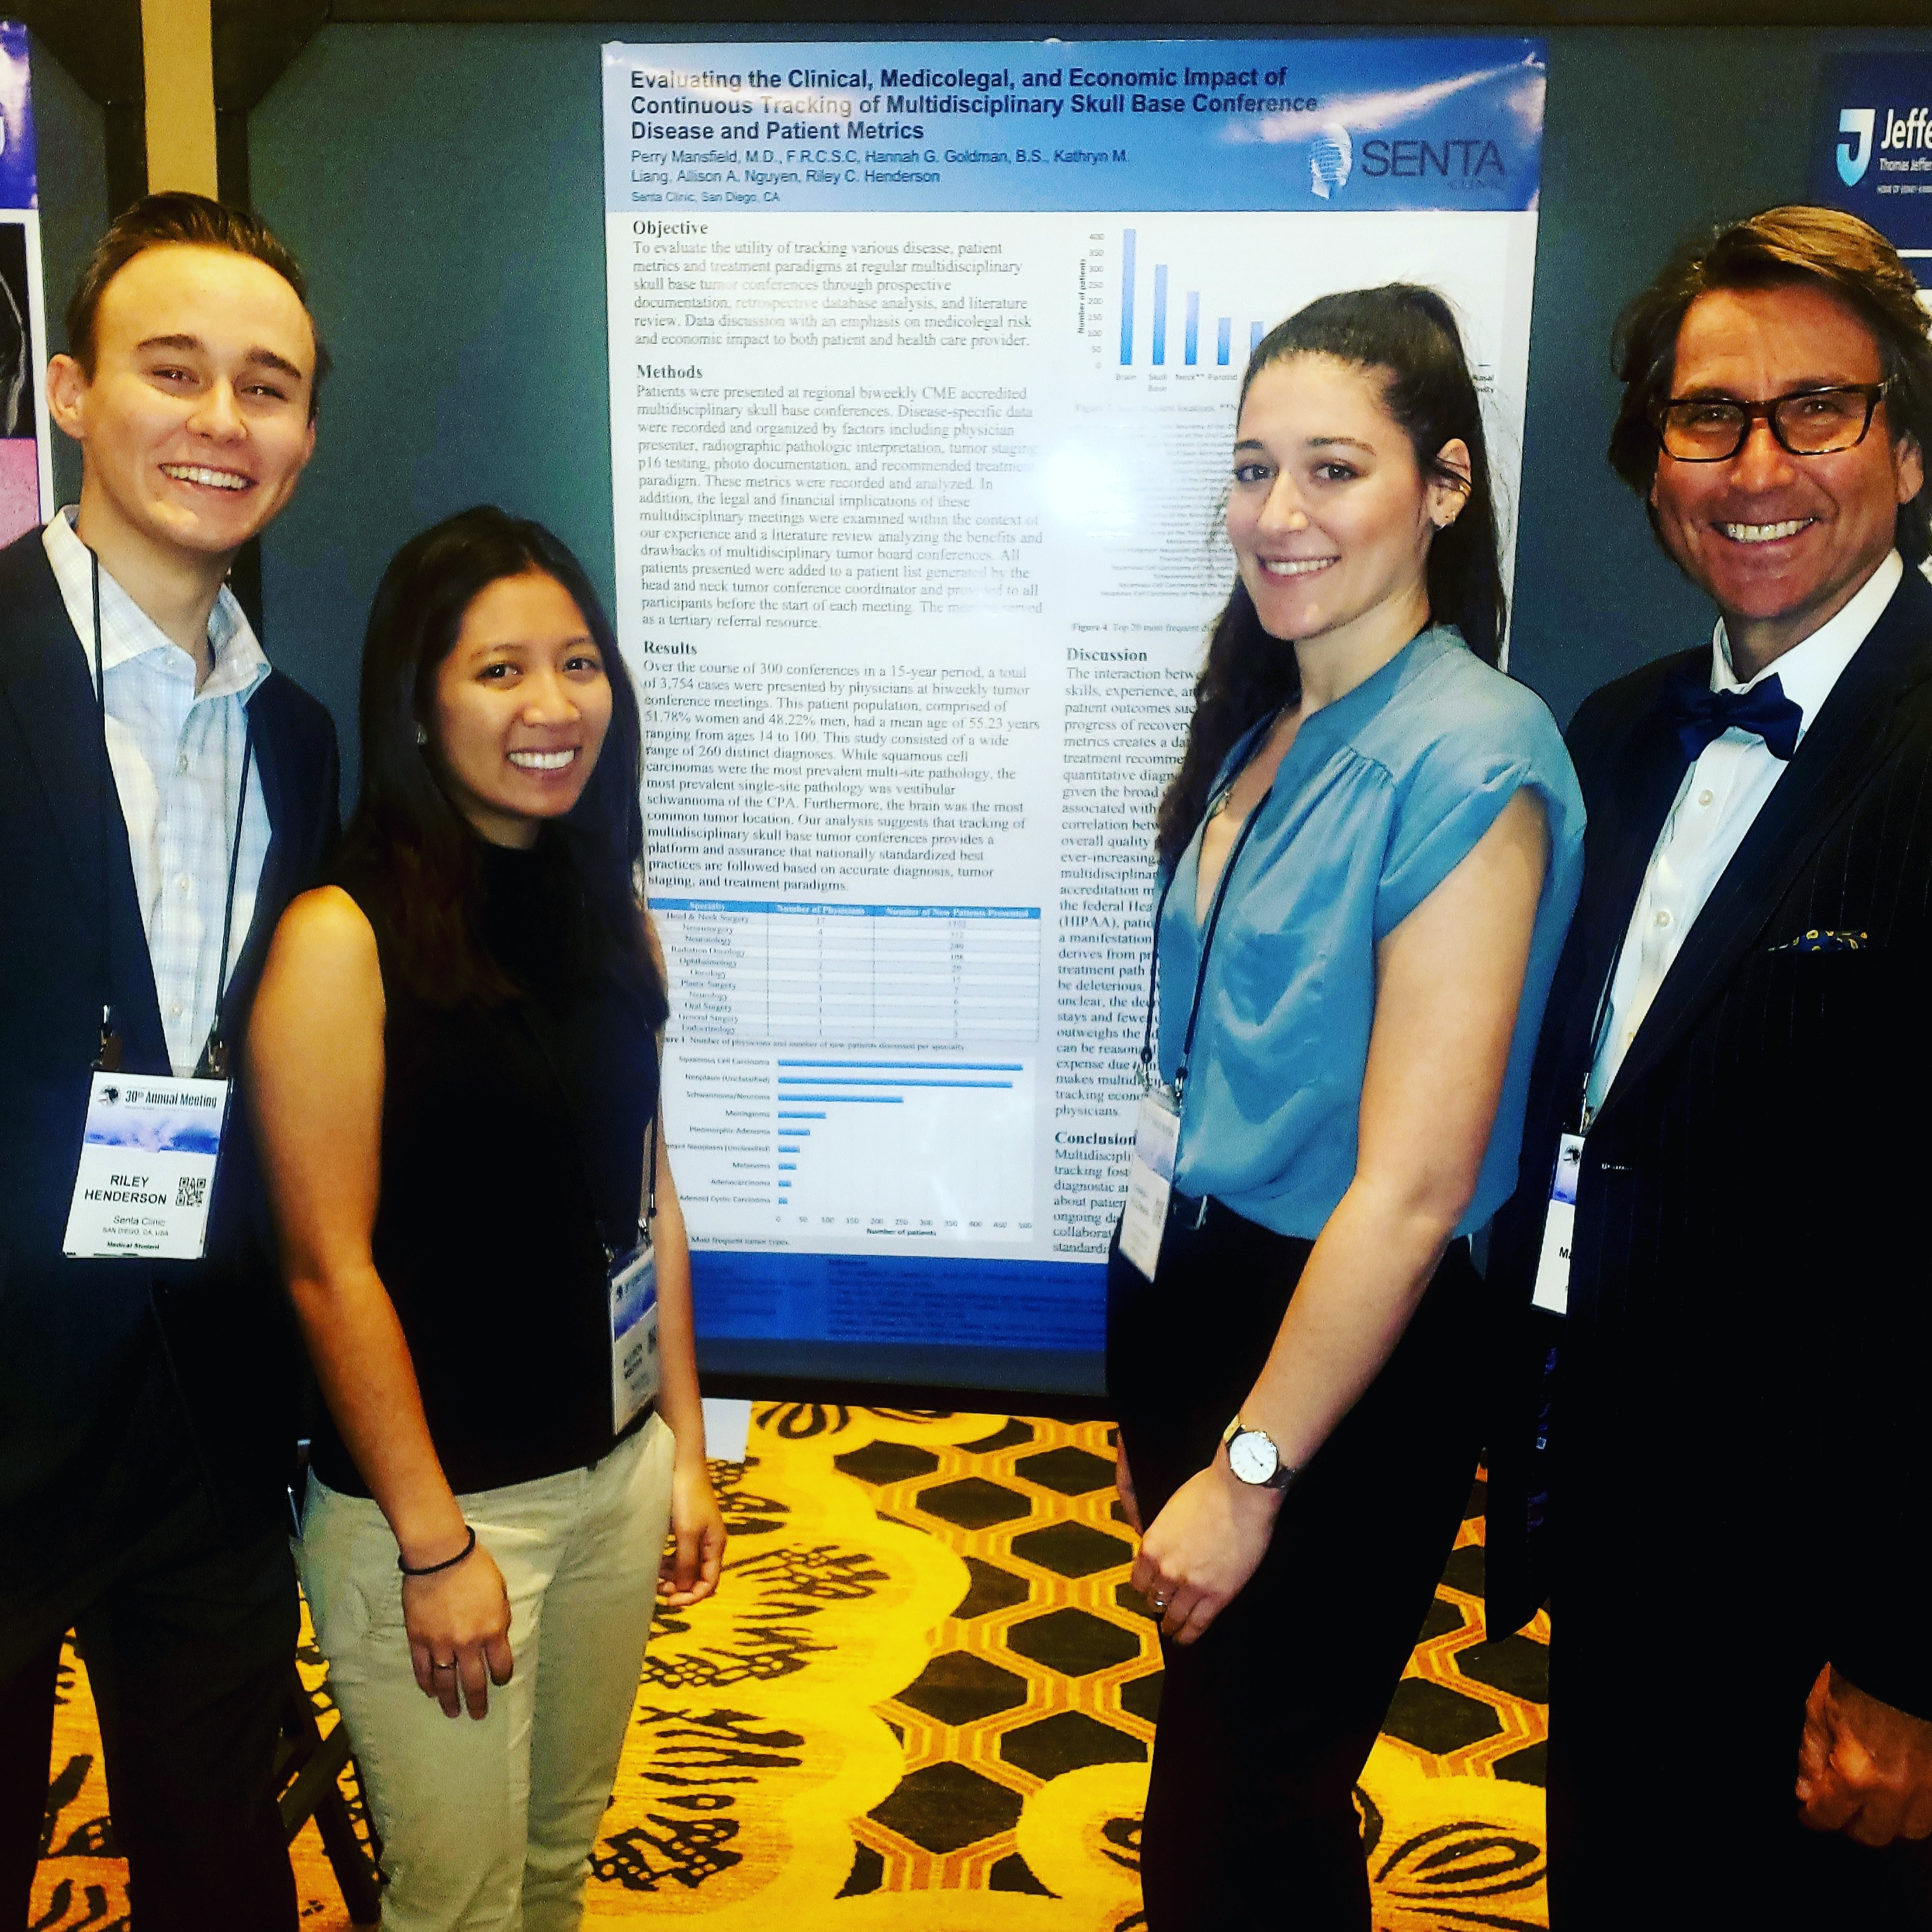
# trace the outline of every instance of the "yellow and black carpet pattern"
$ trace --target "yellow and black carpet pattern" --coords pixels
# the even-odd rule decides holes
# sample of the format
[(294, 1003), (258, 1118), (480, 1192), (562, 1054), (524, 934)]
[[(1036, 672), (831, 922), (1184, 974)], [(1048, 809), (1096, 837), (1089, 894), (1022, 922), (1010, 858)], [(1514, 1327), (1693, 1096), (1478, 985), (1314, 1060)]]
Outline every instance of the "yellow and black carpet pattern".
[[(760, 1404), (745, 1463), (716, 1468), (733, 1539), (717, 1598), (656, 1626), (589, 1894), (590, 1923), (688, 1915), (728, 1932), (1128, 1932), (1141, 1925), (1137, 1834), (1161, 1683), (1159, 1650), (1144, 1606), (1126, 1581), (1132, 1546), (1114, 1506), (1109, 1426), (1008, 1416)], [(1380, 1932), (1544, 1926), (1543, 1790), (1546, 1633), (1480, 1642), (1481, 1485), (1358, 1793)], [(38, 1932), (125, 1925), (125, 1870), (116, 1860), (83, 1672), (63, 1674), (46, 1845), (34, 1900)], [(347, 1918), (311, 1824), (295, 1848), (304, 1925), (334, 1932)], [(325, 1667), (311, 1650), (304, 1674), (326, 1706)]]

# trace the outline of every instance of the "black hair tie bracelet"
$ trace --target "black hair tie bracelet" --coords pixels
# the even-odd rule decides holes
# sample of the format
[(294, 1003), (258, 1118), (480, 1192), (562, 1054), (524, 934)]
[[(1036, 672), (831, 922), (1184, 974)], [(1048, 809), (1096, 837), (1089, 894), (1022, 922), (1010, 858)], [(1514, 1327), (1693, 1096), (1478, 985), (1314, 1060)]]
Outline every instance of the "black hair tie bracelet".
[(427, 1576), (452, 1569), (465, 1561), (477, 1546), (477, 1534), (473, 1526), (465, 1525), (467, 1530), (467, 1542), (464, 1550), (457, 1554), (436, 1563), (418, 1568), (410, 1568), (399, 1552), (397, 1567), (405, 1578), (417, 1578)]

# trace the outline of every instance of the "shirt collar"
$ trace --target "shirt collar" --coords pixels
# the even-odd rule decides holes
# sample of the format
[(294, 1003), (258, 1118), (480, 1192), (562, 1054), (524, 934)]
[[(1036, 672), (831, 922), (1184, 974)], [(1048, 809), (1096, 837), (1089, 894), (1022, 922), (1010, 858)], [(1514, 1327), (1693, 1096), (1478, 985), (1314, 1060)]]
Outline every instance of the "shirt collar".
[[(209, 615), (207, 632), (214, 666), (196, 698), (212, 700), (233, 694), (245, 704), (272, 670), (250, 625), (231, 592), (224, 584)], [(43, 544), (74, 628), (87, 656), (90, 682), (93, 674), (93, 556), (74, 528), (76, 506), (65, 506), (50, 519), (43, 533)], [(161, 662), (192, 674), (186, 657), (104, 566), (100, 572), (102, 667), (105, 672), (158, 649), (169, 654)]]
[(1732, 668), (1727, 633), (1720, 618), (1714, 629), (1711, 686), (1713, 692), (1748, 691), (1772, 675), (1777, 675), (1785, 695), (1798, 705), (1804, 716), (1800, 735), (1810, 727), (1839, 677), (1876, 623), (1903, 578), (1904, 566), (1899, 552), (1892, 550), (1850, 602), (1817, 630), (1784, 653), (1748, 682), (1740, 682)]
[[(1372, 716), (1394, 692), (1448, 650), (1466, 647), (1460, 632), (1454, 626), (1432, 624), (1415, 635), (1367, 677), (1305, 719), (1297, 736), (1298, 744), (1339, 727), (1345, 730), (1359, 718)], [(1210, 813), (1280, 715), (1278, 710), (1265, 715), (1243, 734), (1225, 758), (1210, 790)]]

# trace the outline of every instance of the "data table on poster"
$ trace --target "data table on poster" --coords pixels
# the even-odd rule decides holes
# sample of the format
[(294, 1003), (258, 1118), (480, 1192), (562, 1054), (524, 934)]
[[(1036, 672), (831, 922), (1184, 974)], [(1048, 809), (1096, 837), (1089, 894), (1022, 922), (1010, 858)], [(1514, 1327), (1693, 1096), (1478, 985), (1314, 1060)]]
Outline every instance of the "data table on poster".
[(1041, 921), (1038, 907), (830, 904), (812, 901), (700, 899), (673, 897), (653, 900), (677, 997), (675, 1036), (679, 1041), (782, 1044), (956, 1046), (986, 1040), (1033, 1044), (1039, 1031)]

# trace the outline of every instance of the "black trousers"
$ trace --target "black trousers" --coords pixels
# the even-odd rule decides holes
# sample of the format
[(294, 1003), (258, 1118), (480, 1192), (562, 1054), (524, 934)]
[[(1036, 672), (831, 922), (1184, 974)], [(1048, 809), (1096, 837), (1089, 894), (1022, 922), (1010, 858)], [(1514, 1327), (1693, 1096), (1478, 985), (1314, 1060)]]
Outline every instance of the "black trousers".
[[(1192, 1646), (1162, 1642), (1166, 1667), (1141, 1851), (1148, 1932), (1240, 1927), (1245, 1932), (1369, 1932), (1370, 1896), (1353, 1790), (1430, 1605), (1470, 1490), (1480, 1441), (1474, 1375), (1482, 1308), (1481, 1284), (1461, 1243), (1452, 1247), (1390, 1360), (1288, 1493), (1266, 1557), (1244, 1591)], [(1198, 1227), (1192, 1202), (1170, 1215), (1155, 1284), (1114, 1251), (1108, 1262), (1108, 1375), (1144, 1522), (1211, 1457), (1223, 1430), (1261, 1370), (1310, 1250), (1310, 1242), (1274, 1234), (1210, 1201)]]
[[(1699, 1570), (1694, 1550), (1644, 1550), (1642, 1510), (1626, 1526), (1603, 1520), (1576, 1563), (1558, 1562), (1552, 1610), (1549, 1891), (1551, 1932), (1700, 1932), (1724, 1925), (1783, 1932), (1932, 1932), (1932, 1840), (1875, 1849), (1801, 1824), (1793, 1789), (1807, 1696), (1826, 1653), (1786, 1592), (1802, 1589), (1803, 1552), (1790, 1550), (1791, 1571), (1743, 1590)], [(1629, 1614), (1629, 1570), (1618, 1576), (1602, 1558), (1614, 1551), (1659, 1565), (1690, 1610), (1666, 1622)]]
[(273, 1787), (273, 1760), (298, 1630), (299, 1609), (286, 1533), (274, 1526), (238, 1544), (223, 1532), (184, 1442), (179, 1456), (129, 1474), (154, 1500), (145, 1520), (102, 1541), (90, 1559), (59, 1579), (0, 1580), (0, 1617), (8, 1626), (8, 1666), (0, 1679), (0, 1932), (26, 1926), (35, 1864), (45, 1846), (51, 1732), (62, 1638), (74, 1628), (100, 1717), (116, 1846), (128, 1859), (134, 1932), (201, 1932), (215, 1924), (239, 1932), (295, 1932), (297, 1899)]

